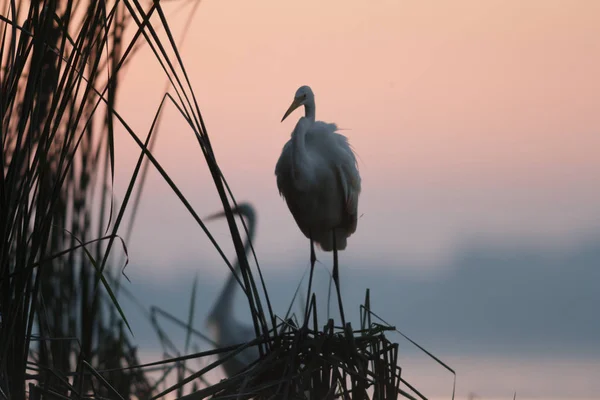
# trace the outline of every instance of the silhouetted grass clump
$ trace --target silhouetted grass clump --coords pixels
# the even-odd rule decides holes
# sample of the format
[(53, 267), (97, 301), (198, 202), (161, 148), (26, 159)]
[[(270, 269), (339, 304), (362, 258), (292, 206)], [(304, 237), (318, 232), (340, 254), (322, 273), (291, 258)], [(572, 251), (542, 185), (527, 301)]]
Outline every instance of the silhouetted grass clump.
[(128, 328), (109, 283), (115, 286), (120, 271), (113, 271), (108, 260), (108, 247), (116, 237), (116, 224), (112, 215), (111, 186), (114, 170), (114, 108), (120, 65), (123, 61), (122, 42), (124, 25), (129, 19), (126, 5), (120, 1), (109, 5), (103, 1), (42, 1), (18, 2), (6, 0), (0, 3), (0, 58), (2, 66), (0, 78), (0, 135), (2, 143), (0, 189), (0, 398), (84, 397), (92, 393), (99, 396), (129, 396), (149, 392), (150, 386), (143, 374), (138, 371), (100, 375), (97, 371), (140, 364), (127, 332)]
[[(372, 322), (369, 308), (369, 291), (362, 310), (360, 330), (352, 331), (350, 323), (346, 325), (346, 329), (336, 328), (331, 318), (321, 330), (317, 325), (315, 296), (312, 303), (312, 327), (300, 326), (291, 318), (280, 324), (277, 333), (269, 336), (270, 349), (261, 359), (241, 373), (219, 383), (198, 391), (186, 398), (192, 399), (215, 398), (248, 398), (333, 399), (339, 397), (357, 399), (396, 399), (402, 396), (413, 398), (409, 393), (400, 388), (401, 383), (406, 383), (401, 376), (401, 370), (398, 364), (398, 345), (390, 342), (385, 336), (385, 332), (394, 328)], [(242, 350), (245, 345), (232, 352), (230, 356)]]
[[(331, 318), (323, 328), (317, 327), (316, 298), (313, 294), (311, 304), (310, 325), (300, 325), (294, 317), (281, 320), (276, 329), (270, 331), (265, 335), (247, 343), (183, 356), (163, 361), (167, 363), (179, 363), (195, 359), (199, 360), (218, 354), (226, 355), (188, 374), (154, 397), (159, 398), (203, 377), (213, 370), (250, 346), (265, 345), (267, 349), (259, 359), (237, 374), (213, 384), (204, 381), (204, 388), (193, 388), (191, 393), (180, 398), (188, 400), (211, 399), (359, 399), (427, 399), (423, 393), (403, 378), (399, 360), (399, 345), (390, 341), (385, 333), (398, 333), (454, 375), (453, 370), (432, 354), (372, 312), (370, 308), (370, 293), (367, 289), (364, 303), (361, 307), (360, 329), (353, 331), (349, 322), (345, 328), (335, 326)], [(163, 315), (204, 340), (211, 341), (184, 323), (161, 311)]]

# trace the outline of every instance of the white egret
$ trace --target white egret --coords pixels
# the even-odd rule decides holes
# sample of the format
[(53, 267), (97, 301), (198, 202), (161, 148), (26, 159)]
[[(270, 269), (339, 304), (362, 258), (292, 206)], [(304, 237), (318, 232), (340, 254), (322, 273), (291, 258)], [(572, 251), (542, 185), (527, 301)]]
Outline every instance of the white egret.
[[(238, 284), (234, 275), (232, 273), (227, 280), (207, 319), (207, 324), (213, 332), (213, 336), (218, 347), (226, 347), (246, 343), (256, 338), (255, 329), (251, 326), (240, 322), (234, 318), (233, 300), (235, 293), (235, 289)], [(227, 376), (232, 377), (260, 357), (256, 346), (250, 346), (221, 364)], [(256, 224), (256, 215), (253, 207), (248, 203), (241, 203), (231, 211), (245, 217), (248, 230), (248, 237), (244, 245), (244, 249), (247, 255), (254, 236)], [(210, 220), (225, 216), (225, 212), (219, 212), (204, 220)], [(240, 264), (237, 258), (234, 268), (235, 275), (239, 275), (240, 269)], [(225, 358), (228, 353), (219, 353), (219, 359)]]
[(312, 277), (316, 259), (314, 249), (314, 241), (325, 251), (333, 251), (334, 258), (333, 277), (336, 287), (342, 323), (345, 324), (340, 293), (337, 250), (344, 250), (347, 245), (347, 238), (356, 231), (358, 199), (361, 189), (361, 181), (355, 155), (346, 137), (336, 132), (338, 125), (315, 120), (315, 104), (314, 95), (310, 87), (302, 86), (297, 91), (292, 103), (284, 115), (282, 121), (293, 111), (300, 106), (304, 106), (305, 116), (300, 118), (289, 140), (284, 146), (275, 170), (279, 192), (285, 199), (289, 209), (301, 231), (311, 241), (311, 269), (307, 302), (310, 301)]

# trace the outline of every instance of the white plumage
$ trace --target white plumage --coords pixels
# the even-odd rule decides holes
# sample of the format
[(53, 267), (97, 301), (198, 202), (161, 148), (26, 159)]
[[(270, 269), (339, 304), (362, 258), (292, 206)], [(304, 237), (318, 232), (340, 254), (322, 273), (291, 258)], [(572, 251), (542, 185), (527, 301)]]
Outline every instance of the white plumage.
[(336, 286), (341, 319), (345, 323), (340, 289), (337, 250), (344, 250), (347, 245), (347, 238), (356, 231), (358, 200), (361, 189), (361, 181), (355, 155), (345, 136), (337, 133), (337, 125), (315, 120), (315, 106), (314, 95), (309, 86), (302, 86), (296, 92), (294, 100), (284, 115), (282, 121), (294, 110), (303, 105), (305, 109), (305, 116), (300, 118), (293, 131), (290, 140), (285, 144), (275, 169), (279, 192), (285, 199), (289, 209), (302, 233), (311, 240), (311, 264), (306, 311), (305, 326), (307, 326), (312, 280), (316, 258), (314, 250), (315, 241), (324, 251), (334, 251), (334, 259), (332, 276)]
[(284, 120), (296, 107), (304, 105), (306, 116), (300, 118), (289, 140), (284, 146), (275, 170), (279, 192), (284, 198), (299, 228), (306, 237), (313, 240), (325, 251), (333, 251), (333, 240), (332, 233), (335, 229), (336, 249), (341, 250), (346, 248), (348, 237), (356, 231), (358, 199), (361, 189), (361, 181), (355, 155), (346, 137), (338, 133), (336, 124), (315, 121), (315, 105), (313, 91), (307, 86), (301, 86), (296, 93), (294, 101), (284, 116)]

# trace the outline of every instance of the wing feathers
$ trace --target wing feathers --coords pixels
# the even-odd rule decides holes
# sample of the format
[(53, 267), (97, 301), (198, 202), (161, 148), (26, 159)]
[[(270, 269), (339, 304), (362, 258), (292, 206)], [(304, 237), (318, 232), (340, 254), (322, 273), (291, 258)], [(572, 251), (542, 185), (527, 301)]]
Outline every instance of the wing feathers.
[[(338, 130), (336, 125), (317, 121), (306, 134), (306, 150), (311, 153), (314, 161), (314, 166), (324, 172), (323, 168), (329, 168), (329, 172), (320, 174), (316, 168), (315, 178), (336, 179), (336, 183), (329, 181), (326, 186), (319, 182), (315, 182), (314, 188), (321, 188), (315, 190), (323, 190), (325, 186), (338, 191), (339, 200), (333, 200), (331, 204), (334, 208), (330, 211), (337, 210), (332, 214), (318, 216), (319, 212), (311, 211), (310, 207), (315, 207), (315, 204), (308, 206), (304, 203), (311, 194), (295, 184), (293, 173), (291, 152), (293, 151), (291, 140), (286, 143), (275, 168), (279, 193), (284, 197), (299, 227), (308, 238), (308, 227), (324, 227), (320, 222), (320, 218), (324, 218), (323, 222), (332, 217), (337, 220), (336, 237), (340, 238), (338, 245), (342, 245), (342, 235), (345, 243), (345, 238), (355, 232), (357, 227), (357, 220), (358, 200), (361, 189), (361, 180), (358, 169), (356, 157), (346, 137), (334, 131)], [(330, 230), (335, 226), (331, 226), (327, 231), (319, 232), (318, 236), (322, 236), (322, 248), (326, 250), (328, 238), (330, 242)], [(339, 206), (333, 206), (338, 201)]]

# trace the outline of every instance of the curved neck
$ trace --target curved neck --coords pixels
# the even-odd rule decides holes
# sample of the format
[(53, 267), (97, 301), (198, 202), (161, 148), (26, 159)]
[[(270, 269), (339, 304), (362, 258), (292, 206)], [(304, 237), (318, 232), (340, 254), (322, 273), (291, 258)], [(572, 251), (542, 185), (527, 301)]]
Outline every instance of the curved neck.
[(292, 133), (291, 142), (292, 147), (291, 156), (291, 164), (292, 180), (296, 189), (301, 190), (306, 189), (312, 179), (311, 172), (309, 155), (306, 146), (306, 135), (310, 125), (299, 121)]
[(314, 98), (312, 98), (304, 104), (305, 112), (305, 117), (311, 121), (311, 122), (315, 122), (315, 116), (316, 110)]
[[(235, 273), (231, 273), (224, 286), (210, 314), (210, 318), (214, 319), (218, 319), (224, 316), (231, 314), (232, 305), (234, 296), (234, 291), (237, 284), (238, 286), (236, 276), (239, 276), (241, 281), (243, 282), (239, 273), (240, 271), (240, 263), (237, 257), (233, 269)], [(254, 236), (254, 221), (249, 220), (247, 223), (248, 235), (244, 244), (244, 250), (245, 254), (249, 254), (251, 242)]]

